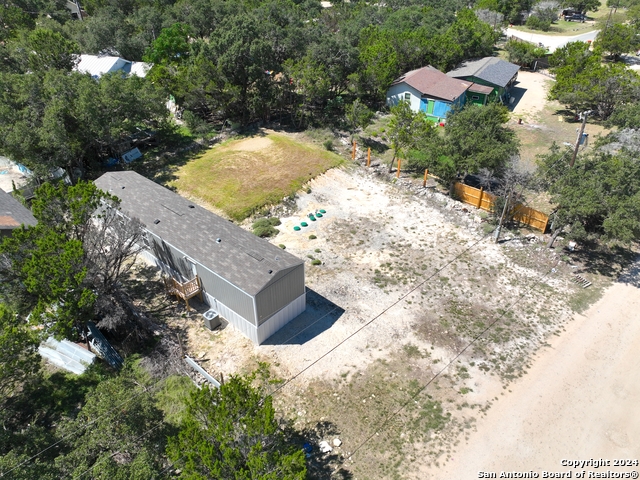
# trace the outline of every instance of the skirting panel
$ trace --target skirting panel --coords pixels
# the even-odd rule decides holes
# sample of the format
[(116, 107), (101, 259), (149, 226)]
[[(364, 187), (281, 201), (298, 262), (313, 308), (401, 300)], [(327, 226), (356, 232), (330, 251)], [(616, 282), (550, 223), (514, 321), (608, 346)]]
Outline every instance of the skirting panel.
[(258, 331), (255, 325), (252, 324), (244, 318), (207, 293), (205, 292), (206, 297), (208, 302), (207, 303), (232, 325), (237, 328), (247, 337), (255, 343), (258, 343)]
[(259, 345), (283, 327), (289, 322), (306, 310), (306, 293), (304, 293), (279, 311), (263, 322), (257, 329), (257, 342)]

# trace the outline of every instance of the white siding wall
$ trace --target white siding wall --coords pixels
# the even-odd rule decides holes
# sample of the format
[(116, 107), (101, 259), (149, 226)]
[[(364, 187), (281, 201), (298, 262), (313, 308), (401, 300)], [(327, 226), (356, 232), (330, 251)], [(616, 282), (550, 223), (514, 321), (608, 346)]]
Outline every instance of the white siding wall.
[(410, 102), (411, 110), (415, 112), (419, 112), (421, 94), (415, 89), (405, 83), (401, 83), (396, 85), (391, 86), (387, 92), (387, 105), (391, 106), (396, 104), (405, 99), (405, 94), (409, 93), (411, 97)]
[(306, 293), (296, 299), (272, 316), (257, 328), (235, 312), (208, 294), (206, 294), (208, 302), (211, 306), (216, 311), (231, 324), (237, 328), (247, 337), (257, 344), (260, 345), (267, 339), (293, 319), (302, 313), (306, 308)]
[(259, 326), (257, 333), (258, 339), (257, 343), (260, 344), (262, 343), (292, 320), (306, 310), (306, 293), (304, 293), (268, 319)]

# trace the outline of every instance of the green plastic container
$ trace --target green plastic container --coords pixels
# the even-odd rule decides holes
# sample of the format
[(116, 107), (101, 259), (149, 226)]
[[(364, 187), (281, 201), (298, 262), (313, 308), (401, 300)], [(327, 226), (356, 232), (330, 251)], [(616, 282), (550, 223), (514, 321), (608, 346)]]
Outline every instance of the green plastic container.
[(295, 226), (293, 227), (294, 231), (300, 231), (301, 229), (301, 227), (299, 226)]
[(303, 227), (307, 227), (308, 226), (307, 222), (301, 222), (301, 226)]
[(322, 209), (320, 209), (319, 212), (323, 214), (327, 213), (326, 212), (326, 210)]
[(315, 215), (318, 219), (319, 218), (323, 217), (323, 214), (322, 213), (318, 213)]

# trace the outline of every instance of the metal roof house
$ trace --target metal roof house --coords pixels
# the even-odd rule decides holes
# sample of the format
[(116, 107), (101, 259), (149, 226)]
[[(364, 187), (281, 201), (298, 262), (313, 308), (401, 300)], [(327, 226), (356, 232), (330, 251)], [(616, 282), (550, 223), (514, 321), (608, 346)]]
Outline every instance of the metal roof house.
[(495, 57), (485, 57), (485, 58), (463, 62), (460, 66), (446, 74), (449, 77), (473, 82), (477, 84), (484, 85), (492, 88), (490, 99), (497, 98), (504, 102), (508, 99), (509, 88), (515, 83), (520, 66)]
[(34, 226), (37, 222), (30, 210), (25, 207), (16, 199), (10, 194), (0, 189), (0, 241), (5, 237), (11, 235), (12, 231), (22, 225), (30, 226)]
[(475, 95), (477, 94), (486, 95), (491, 92), (490, 88), (467, 81), (455, 79), (450, 77), (431, 66), (427, 66), (406, 73), (394, 81), (387, 92), (387, 105), (394, 105), (402, 101), (407, 101), (414, 112), (423, 111), (430, 120), (437, 122), (443, 122), (448, 112), (455, 106), (464, 105), (469, 94)]
[(88, 73), (94, 78), (99, 78), (104, 74), (120, 71), (125, 74), (135, 75), (139, 77), (145, 77), (152, 64), (141, 62), (134, 62), (119, 57), (111, 56), (102, 56), (81, 54), (76, 69), (81, 73)]
[(166, 272), (184, 281), (199, 277), (208, 304), (255, 343), (260, 344), (306, 309), (304, 262), (296, 257), (150, 180), (132, 171), (107, 172), (95, 181), (97, 187), (119, 198), (121, 210), (125, 215), (138, 218), (146, 226), (145, 257)]

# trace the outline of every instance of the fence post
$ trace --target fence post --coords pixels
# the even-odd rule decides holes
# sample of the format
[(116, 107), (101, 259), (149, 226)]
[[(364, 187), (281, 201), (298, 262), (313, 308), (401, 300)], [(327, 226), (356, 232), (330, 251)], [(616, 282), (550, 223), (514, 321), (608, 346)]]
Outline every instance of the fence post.
[(397, 162), (397, 167), (396, 178), (399, 178), (401, 169), (401, 158), (398, 158)]
[(367, 154), (367, 167), (370, 167), (371, 155), (371, 149), (369, 146)]
[(480, 190), (479, 198), (477, 206), (477, 208), (481, 208), (483, 196), (483, 192), (484, 190), (482, 186)]
[(428, 169), (425, 169), (423, 184), (423, 188), (426, 188), (426, 185), (428, 177)]
[(353, 141), (352, 152), (352, 160), (355, 160), (356, 154), (356, 147), (357, 143), (354, 139)]

